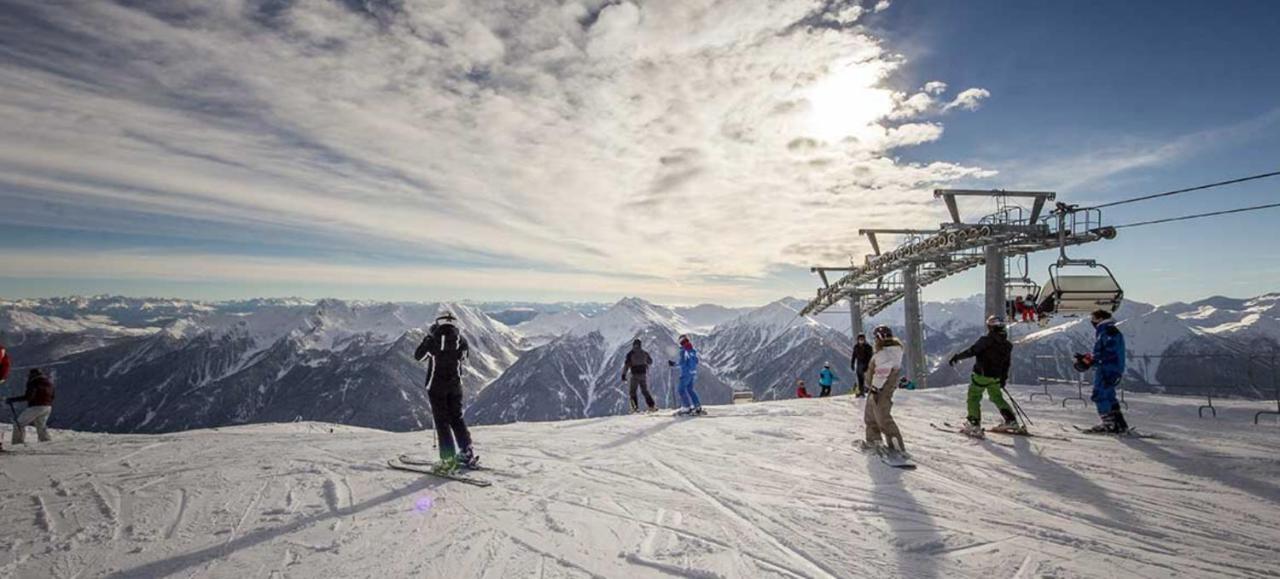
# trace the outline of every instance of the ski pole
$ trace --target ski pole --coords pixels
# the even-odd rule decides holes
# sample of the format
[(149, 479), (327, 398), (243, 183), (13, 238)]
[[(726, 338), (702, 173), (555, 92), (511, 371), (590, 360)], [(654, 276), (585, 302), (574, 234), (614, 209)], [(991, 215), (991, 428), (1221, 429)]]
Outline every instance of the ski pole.
[(1002, 389), (1012, 404), (1015, 410), (1023, 419), (1028, 425), (1034, 425), (1020, 405), (1012, 395), (1008, 391), (1004, 384), (1001, 384)]

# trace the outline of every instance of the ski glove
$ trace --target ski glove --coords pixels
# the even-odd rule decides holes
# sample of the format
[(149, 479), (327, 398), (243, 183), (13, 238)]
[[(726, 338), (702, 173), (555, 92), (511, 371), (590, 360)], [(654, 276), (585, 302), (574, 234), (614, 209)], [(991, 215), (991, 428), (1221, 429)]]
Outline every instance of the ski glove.
[(669, 359), (668, 363), (669, 367), (674, 367), (676, 366), (676, 362), (674, 361), (670, 361)]
[(953, 355), (948, 361), (948, 363), (949, 367), (953, 367), (960, 361), (958, 355)]

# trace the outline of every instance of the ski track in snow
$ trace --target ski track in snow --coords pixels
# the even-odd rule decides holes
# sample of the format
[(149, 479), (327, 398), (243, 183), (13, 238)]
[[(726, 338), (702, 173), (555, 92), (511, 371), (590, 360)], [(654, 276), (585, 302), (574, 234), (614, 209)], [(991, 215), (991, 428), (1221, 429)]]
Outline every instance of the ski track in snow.
[[(861, 402), (848, 397), (709, 407), (716, 420), (629, 416), (474, 428), (474, 434), (494, 487), (478, 488), (386, 469), (383, 462), (400, 454), (431, 454), (430, 432), (395, 434), (363, 429), (330, 430), (309, 424), (275, 424), (151, 436), (55, 432), (55, 442), (21, 447), (5, 455), (5, 484), (0, 490), (0, 577), (304, 577), (317, 576), (756, 577), (1263, 577), (1280, 575), (1273, 547), (1280, 541), (1280, 463), (1273, 457), (1280, 428), (1250, 423), (1257, 405), (1225, 400), (1218, 420), (1196, 419), (1197, 400), (1130, 394), (1131, 422), (1163, 438), (1140, 440), (1070, 435), (1072, 441), (1013, 437), (984, 443), (928, 427), (964, 413), (963, 387), (900, 393), (894, 407), (919, 470), (893, 470), (851, 446), (861, 435)], [(1014, 391), (1046, 435), (1096, 420), (1088, 409), (1025, 401), (1029, 387)]]

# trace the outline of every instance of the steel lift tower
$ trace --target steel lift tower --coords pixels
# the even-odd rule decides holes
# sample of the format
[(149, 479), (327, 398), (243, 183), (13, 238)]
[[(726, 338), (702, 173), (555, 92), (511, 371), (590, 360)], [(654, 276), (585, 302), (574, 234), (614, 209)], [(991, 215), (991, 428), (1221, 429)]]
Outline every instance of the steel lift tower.
[[(986, 265), (985, 308), (987, 315), (1007, 316), (1006, 288), (1011, 284), (1031, 283), (1025, 278), (1011, 280), (1007, 276), (1007, 261), (1035, 252), (1057, 249), (1061, 253), (1057, 262), (1050, 266), (1049, 280), (1037, 294), (1037, 301), (1046, 300), (1047, 314), (1077, 314), (1101, 307), (1118, 308), (1123, 293), (1108, 269), (1095, 261), (1069, 259), (1065, 248), (1115, 237), (1115, 228), (1102, 226), (1100, 210), (1057, 203), (1051, 212), (1044, 212), (1048, 203), (1056, 200), (1056, 193), (1023, 191), (936, 190), (933, 197), (944, 201), (952, 220), (934, 229), (861, 229), (858, 233), (867, 236), (873, 251), (860, 266), (810, 268), (820, 276), (823, 285), (800, 315), (818, 314), (840, 301), (849, 301), (853, 335), (863, 332), (863, 316), (874, 316), (899, 300), (904, 302), (906, 355), (905, 370), (919, 387), (926, 387), (928, 369), (924, 349), (923, 317), (920, 307), (920, 288), (980, 265)], [(958, 199), (972, 197), (994, 199), (997, 210), (972, 224), (962, 221)], [(1061, 276), (1062, 267), (1102, 268), (1107, 275)], [(905, 241), (888, 253), (881, 252), (879, 235), (901, 235)], [(842, 272), (840, 279), (830, 280), (827, 272)], [(1010, 200), (1030, 200), (1029, 209)]]

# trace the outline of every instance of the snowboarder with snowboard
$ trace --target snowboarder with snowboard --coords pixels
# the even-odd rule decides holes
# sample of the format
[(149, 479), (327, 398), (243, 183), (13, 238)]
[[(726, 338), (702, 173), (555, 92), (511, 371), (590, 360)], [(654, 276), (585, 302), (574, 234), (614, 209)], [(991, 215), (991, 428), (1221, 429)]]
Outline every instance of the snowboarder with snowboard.
[(893, 334), (889, 327), (881, 325), (875, 328), (873, 335), (875, 342), (875, 352), (868, 364), (869, 394), (864, 407), (865, 439), (864, 448), (891, 456), (905, 457), (905, 446), (899, 429), (891, 415), (893, 393), (897, 389), (902, 370), (901, 366), (904, 353), (904, 346)]
[(50, 442), (51, 438), (47, 430), (46, 424), (52, 410), (52, 405), (55, 395), (53, 382), (39, 369), (30, 369), (25, 392), (22, 396), (9, 397), (5, 401), (11, 405), (17, 402), (25, 402), (27, 407), (17, 418), (12, 435), (12, 445), (25, 444), (25, 431), (27, 426), (34, 425), (37, 433), (38, 440), (42, 442)]
[(1007, 336), (1004, 320), (996, 315), (986, 319), (987, 334), (978, 339), (971, 347), (950, 357), (948, 364), (953, 368), (959, 361), (969, 358), (975, 358), (967, 399), (967, 425), (961, 430), (965, 434), (982, 439), (984, 433), (981, 423), (981, 399), (985, 392), (1003, 417), (1003, 423), (991, 430), (1003, 432), (1026, 433), (1025, 427), (1019, 424), (1016, 413), (1002, 395), (1011, 364), (1012, 345)]
[(813, 397), (808, 393), (803, 379), (797, 379), (796, 386), (796, 398), (809, 398)]
[(697, 352), (687, 335), (680, 335), (679, 340), (680, 348), (678, 361), (668, 361), (670, 367), (678, 366), (680, 371), (679, 384), (677, 390), (681, 403), (681, 408), (676, 412), (676, 416), (689, 415), (701, 415), (705, 414), (695, 389), (699, 360)]
[(860, 334), (857, 335), (851, 358), (851, 368), (856, 377), (855, 397), (860, 398), (866, 396), (866, 373), (870, 362), (874, 353), (872, 346), (868, 343), (865, 334)]
[(819, 397), (826, 397), (830, 396), (833, 383), (838, 379), (831, 370), (829, 363), (826, 363), (820, 372), (819, 379), (820, 392)]
[(1076, 354), (1077, 368), (1084, 372), (1091, 368), (1094, 372), (1091, 400), (1095, 402), (1102, 423), (1087, 430), (1085, 432), (1122, 434), (1130, 431), (1127, 422), (1122, 413), (1116, 390), (1122, 379), (1125, 369), (1125, 340), (1110, 311), (1100, 309), (1093, 312), (1090, 320), (1095, 329), (1095, 343), (1091, 355)]
[(642, 348), (642, 341), (638, 338), (632, 342), (632, 349), (626, 354), (622, 376), (623, 383), (627, 383), (629, 374), (629, 394), (631, 413), (639, 412), (637, 393), (638, 388), (642, 393), (650, 413), (657, 409), (647, 383), (648, 368), (652, 363), (651, 355)]
[(437, 434), (440, 459), (437, 469), (444, 473), (454, 472), (463, 467), (472, 468), (478, 466), (478, 458), (473, 449), (470, 435), (463, 418), (462, 365), (469, 351), (469, 345), (458, 329), (456, 318), (447, 311), (440, 314), (426, 336), (416, 350), (415, 359), (428, 361), (426, 384), (434, 424)]

